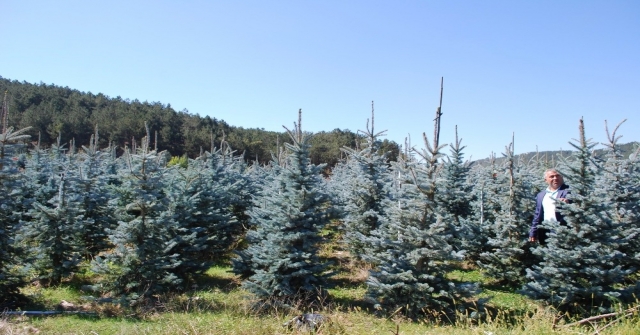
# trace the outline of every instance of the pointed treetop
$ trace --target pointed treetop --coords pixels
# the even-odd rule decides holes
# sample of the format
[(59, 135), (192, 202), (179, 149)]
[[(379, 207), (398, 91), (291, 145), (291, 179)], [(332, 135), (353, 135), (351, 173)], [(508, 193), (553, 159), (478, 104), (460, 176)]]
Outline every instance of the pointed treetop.
[(298, 116), (298, 135), (301, 140), (302, 131), (301, 128), (301, 109), (299, 109)]
[(436, 111), (435, 125), (434, 130), (434, 140), (433, 145), (437, 148), (439, 144), (440, 126), (440, 121), (442, 113), (442, 109), (443, 87), (443, 77), (441, 77), (441, 82), (440, 101), (439, 106)]
[(609, 143), (604, 145), (606, 145), (611, 149), (615, 151), (615, 146), (617, 142), (622, 136), (623, 135), (616, 136), (616, 133), (620, 127), (625, 121), (626, 123), (626, 119), (625, 119), (618, 123), (618, 124), (614, 129), (612, 133), (609, 132), (608, 123), (607, 125), (607, 120), (603, 121), (605, 122), (605, 129), (607, 137)]
[(579, 122), (580, 141), (580, 143), (582, 147), (586, 147), (586, 140), (584, 126), (584, 122), (582, 116)]
[(299, 109), (298, 114), (298, 121), (296, 124), (294, 121), (294, 126), (293, 131), (288, 129), (287, 127), (283, 125), (283, 127), (288, 133), (292, 138), (295, 141), (299, 143), (302, 142), (301, 118), (301, 113), (302, 113), (301, 109)]
[[(377, 133), (375, 133), (374, 128), (374, 101), (372, 101), (371, 104), (371, 120), (367, 119), (366, 131), (360, 130), (357, 131), (365, 135), (368, 139), (370, 143), (374, 143), (377, 137), (384, 136), (386, 135), (384, 133), (388, 130), (384, 130)], [(371, 121), (371, 127), (369, 127), (369, 121)], [(358, 146), (358, 143), (355, 144)]]
[(371, 132), (373, 135), (374, 131), (374, 102), (372, 99), (371, 106)]

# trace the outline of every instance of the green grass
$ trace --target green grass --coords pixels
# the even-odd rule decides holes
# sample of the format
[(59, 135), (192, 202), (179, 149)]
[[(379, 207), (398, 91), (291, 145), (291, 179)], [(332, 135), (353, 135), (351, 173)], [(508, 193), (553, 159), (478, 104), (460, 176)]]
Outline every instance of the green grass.
[(507, 287), (497, 284), (489, 277), (485, 275), (479, 269), (458, 269), (449, 273), (447, 276), (450, 279), (461, 282), (476, 282), (481, 284), (482, 292), (476, 297), (481, 298), (488, 299), (487, 305), (500, 310), (515, 311), (523, 312), (536, 310), (540, 305), (522, 295), (517, 293), (515, 288)]
[[(290, 316), (286, 315), (273, 316), (271, 315), (261, 316), (223, 311), (213, 313), (187, 313), (169, 312), (150, 316), (141, 321), (125, 318), (84, 318), (76, 316), (53, 317), (14, 322), (14, 329), (22, 329), (27, 323), (44, 334), (251, 334), (295, 334), (281, 325)], [(353, 310), (346, 312), (337, 312), (325, 313), (331, 320), (320, 329), (321, 334), (393, 334), (398, 326), (400, 334), (541, 334), (562, 334), (593, 333), (595, 329), (591, 327), (553, 329), (552, 322), (554, 315), (543, 311), (523, 319), (520, 324), (508, 327), (503, 325), (498, 321), (477, 325), (463, 323), (452, 325), (437, 325), (421, 322), (411, 322), (400, 319), (387, 319), (376, 317), (366, 312)], [(624, 320), (600, 334), (637, 334), (640, 326), (637, 319), (633, 320)]]
[[(0, 323), (0, 334), (33, 334), (36, 330), (43, 334), (297, 334), (292, 330), (287, 329), (281, 325), (296, 314), (309, 311), (302, 308), (272, 311), (260, 314), (255, 312), (249, 295), (240, 287), (238, 278), (226, 266), (215, 266), (198, 279), (191, 292), (183, 294), (175, 294), (159, 297), (143, 309), (132, 311), (113, 304), (90, 305), (98, 316), (67, 315), (33, 318), (18, 317), (4, 318)], [(332, 287), (328, 289), (329, 295), (322, 310), (316, 311), (328, 317), (329, 321), (320, 330), (319, 334), (395, 334), (397, 328), (400, 334), (458, 334), (462, 335), (517, 334), (561, 334), (594, 333), (611, 320), (592, 325), (579, 327), (565, 327), (561, 320), (554, 330), (554, 323), (558, 316), (553, 310), (528, 299), (511, 289), (497, 286), (479, 270), (461, 268), (448, 274), (449, 279), (461, 282), (479, 282), (484, 288), (479, 298), (490, 298), (486, 305), (491, 312), (485, 321), (469, 320), (460, 314), (454, 323), (434, 323), (426, 319), (414, 321), (405, 319), (398, 315), (384, 317), (373, 310), (364, 300), (366, 288), (361, 270), (344, 261), (335, 267), (343, 272), (331, 280)], [(78, 305), (87, 304), (82, 298), (83, 293), (77, 289), (81, 283), (72, 283), (58, 287), (50, 288), (29, 287), (23, 291), (35, 301), (31, 307), (49, 310), (54, 309), (63, 299)], [(621, 319), (598, 334), (639, 334), (640, 318), (635, 314), (632, 318)]]

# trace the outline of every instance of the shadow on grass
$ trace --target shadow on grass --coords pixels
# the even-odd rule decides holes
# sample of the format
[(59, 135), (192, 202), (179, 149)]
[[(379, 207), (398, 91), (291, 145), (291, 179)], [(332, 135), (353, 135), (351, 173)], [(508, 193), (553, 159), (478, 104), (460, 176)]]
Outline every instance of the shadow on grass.
[(344, 276), (337, 276), (333, 277), (330, 277), (327, 281), (328, 284), (330, 288), (334, 288), (338, 287), (343, 288), (356, 288), (361, 287), (364, 283), (364, 281), (356, 278)]
[(335, 295), (331, 293), (327, 299), (327, 305), (331, 307), (331, 309), (338, 311), (346, 312), (354, 310), (361, 310), (369, 312), (373, 312), (375, 305), (365, 300), (364, 297), (356, 297), (341, 295)]
[(335, 277), (330, 277), (327, 281), (329, 292), (328, 302), (337, 309), (346, 311), (354, 309), (361, 309), (366, 310), (372, 307), (372, 304), (367, 302), (364, 298), (364, 295), (366, 291), (366, 287), (363, 281), (349, 276), (337, 276)]
[(58, 285), (48, 286), (36, 281), (23, 290), (25, 298), (24, 303), (21, 307), (22, 310), (43, 311), (47, 310), (52, 311), (61, 310), (60, 304), (64, 301), (79, 301), (81, 297), (90, 295), (94, 292), (88, 292), (83, 290), (83, 286), (92, 284), (89, 280), (83, 277), (71, 276)]
[(465, 263), (454, 264), (454, 270), (447, 277), (448, 279), (457, 284), (468, 283), (478, 283), (481, 289), (486, 289), (498, 292), (518, 294), (517, 292), (521, 287), (522, 283), (514, 283), (504, 280), (497, 280), (488, 276), (475, 266)]
[[(125, 300), (100, 295), (98, 291), (91, 291), (90, 287), (95, 284), (95, 278), (79, 276), (72, 276), (59, 285), (47, 287), (41, 283), (34, 282), (26, 291), (22, 300), (19, 305), (6, 308), (13, 310), (17, 309), (25, 311), (63, 311), (62, 302), (66, 301), (75, 306), (67, 310), (71, 312), (75, 311), (82, 312), (94, 312), (98, 314), (88, 315), (72, 314), (77, 317), (93, 319), (103, 317), (120, 317), (124, 315), (131, 317), (138, 317), (138, 314), (146, 314), (146, 311), (219, 311), (226, 302), (201, 297), (201, 291), (214, 291), (223, 293), (225, 297), (240, 286), (240, 280), (230, 272), (228, 267), (216, 266), (205, 273), (193, 276), (185, 286), (185, 290), (179, 292), (156, 294), (143, 297), (130, 306), (128, 300), (121, 305)], [(64, 313), (68, 316), (73, 313)]]
[(482, 288), (487, 289), (493, 291), (507, 293), (518, 294), (518, 291), (521, 287), (521, 285), (517, 285), (511, 284), (497, 280), (495, 280), (483, 285), (482, 284)]
[(344, 311), (348, 311), (356, 309), (368, 311), (373, 307), (371, 303), (369, 303), (362, 298), (344, 297), (345, 296), (339, 297), (330, 295), (329, 302), (333, 305), (336, 310)]
[(21, 307), (22, 310), (28, 310), (43, 311), (48, 309), (49, 307), (43, 299), (35, 298), (28, 298), (25, 302)]
[(215, 274), (205, 273), (200, 275), (195, 278), (195, 284), (194, 288), (203, 289), (218, 289), (223, 292), (228, 293), (240, 287), (241, 283), (239, 279), (235, 277), (226, 276), (222, 276)]

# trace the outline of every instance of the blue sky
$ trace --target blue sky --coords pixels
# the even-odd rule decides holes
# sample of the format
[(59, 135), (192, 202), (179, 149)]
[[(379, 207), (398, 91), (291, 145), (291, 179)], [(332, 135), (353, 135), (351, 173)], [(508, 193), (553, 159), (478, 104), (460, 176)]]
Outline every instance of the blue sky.
[(364, 129), (374, 100), (376, 130), (387, 130), (387, 138), (402, 144), (409, 135), (413, 146), (422, 147), (422, 132), (431, 137), (435, 112), (439, 102), (440, 78), (444, 76), (444, 89), (441, 143), (453, 143), (456, 124), (468, 159), (486, 158), (491, 152), (502, 153), (515, 132), (515, 153), (571, 148), (568, 142), (578, 136), (578, 120), (584, 117), (588, 137), (599, 143), (605, 141), (604, 120), (612, 127), (624, 119), (628, 121), (620, 128), (621, 142), (640, 141), (640, 1), (331, 1), (308, 0), (286, 1), (57, 1), (3, 0), (0, 6), (0, 76), (21, 81), (52, 84), (111, 96), (170, 104), (173, 108), (222, 119), (234, 126), (280, 131), (296, 122), (298, 109), (303, 109), (303, 130), (330, 131), (337, 128), (355, 131)]

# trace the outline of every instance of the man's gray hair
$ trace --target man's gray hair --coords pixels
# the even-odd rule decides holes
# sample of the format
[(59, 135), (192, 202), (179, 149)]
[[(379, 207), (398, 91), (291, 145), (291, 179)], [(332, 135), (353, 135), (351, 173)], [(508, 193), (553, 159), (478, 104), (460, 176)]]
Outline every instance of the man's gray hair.
[(550, 168), (546, 170), (545, 171), (543, 175), (546, 179), (547, 174), (551, 173), (549, 172), (554, 172), (560, 175), (563, 175), (555, 168)]

